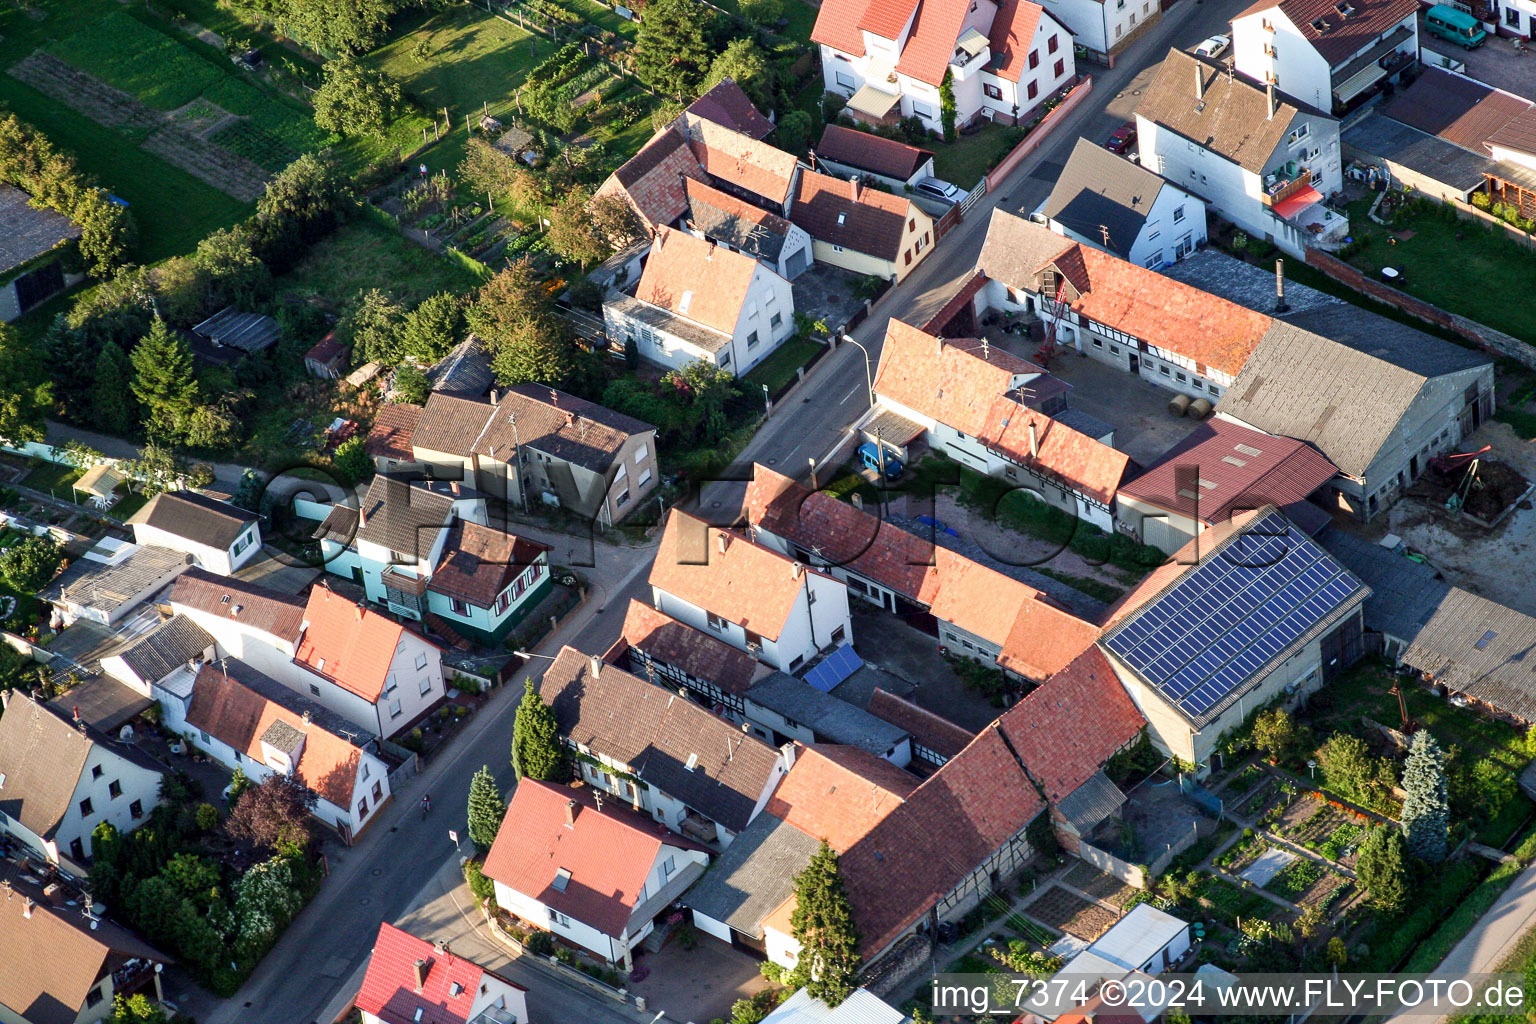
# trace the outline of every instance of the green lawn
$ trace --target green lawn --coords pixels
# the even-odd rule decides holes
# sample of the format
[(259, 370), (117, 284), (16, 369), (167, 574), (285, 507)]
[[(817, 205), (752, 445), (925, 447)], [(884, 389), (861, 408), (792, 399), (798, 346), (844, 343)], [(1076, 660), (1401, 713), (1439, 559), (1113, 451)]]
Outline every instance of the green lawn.
[(300, 264), (278, 280), (279, 290), (319, 296), (337, 307), (348, 301), (359, 291), (374, 287), (386, 288), (410, 304), (438, 291), (464, 292), (476, 285), (475, 279), (447, 259), (409, 241), (397, 233), (372, 221), (360, 219), (349, 223), (315, 246)]
[[(413, 30), (401, 33), (391, 42), (368, 55), (367, 62), (401, 81), (402, 87), (439, 113), (446, 106), (461, 131), (465, 114), (479, 115), (487, 102), (492, 116), (516, 109), (512, 98), (530, 68), (553, 53), (556, 44), (467, 4), (434, 13)], [(431, 49), (425, 58), (416, 55), (416, 47), (424, 40)]]
[[(1404, 290), (1435, 305), (1523, 339), (1536, 338), (1536, 306), (1523, 301), (1497, 301), (1493, 298), (1524, 295), (1536, 274), (1536, 253), (1480, 224), (1446, 217), (1436, 210), (1400, 212), (1390, 229), (1372, 222), (1367, 215), (1371, 201), (1363, 200), (1348, 205), (1352, 236), (1365, 244), (1347, 260), (1377, 280), (1382, 266), (1400, 267), (1405, 276)], [(1390, 244), (1391, 235), (1412, 232), (1412, 236)]]
[(62, 499), (70, 500), (72, 493), (69, 486), (83, 474), (83, 470), (69, 465), (44, 461), (35, 468), (21, 481), (23, 485), (45, 493), (51, 493)]
[(824, 346), (812, 340), (792, 336), (757, 366), (745, 375), (744, 381), (749, 391), (758, 392), (765, 385), (771, 395), (777, 396), (794, 382), (799, 368), (808, 364), (824, 350)]
[(934, 140), (925, 141), (922, 146), (935, 152), (935, 173), (937, 177), (950, 182), (967, 191), (973, 189), (991, 167), (1001, 160), (1023, 137), (1020, 129), (998, 125), (989, 125), (972, 135), (963, 135), (952, 144), (940, 143)]
[(552, 0), (559, 6), (585, 20), (632, 41), (638, 34), (638, 23), (622, 17), (610, 8), (593, 0)]

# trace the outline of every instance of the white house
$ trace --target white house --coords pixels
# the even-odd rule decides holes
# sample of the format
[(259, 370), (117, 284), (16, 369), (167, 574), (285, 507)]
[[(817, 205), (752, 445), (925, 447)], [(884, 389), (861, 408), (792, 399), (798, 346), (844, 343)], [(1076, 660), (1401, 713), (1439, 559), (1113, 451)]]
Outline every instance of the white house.
[(217, 654), (217, 641), (186, 615), (177, 614), (161, 623), (127, 647), (110, 656), (101, 659), (101, 670), (144, 696), (151, 696), (153, 684), (189, 662), (212, 660)]
[(681, 834), (713, 848), (725, 848), (760, 813), (790, 765), (788, 755), (668, 687), (653, 684), (567, 646), (561, 651), (539, 682), (539, 696), (553, 709), (561, 736), (575, 750), (582, 779)]
[(1329, 4), (1303, 0), (1259, 0), (1232, 19), (1232, 58), (1238, 71), (1259, 83), (1272, 82), (1276, 88), (1322, 112), (1343, 113), (1362, 104), (1418, 61), (1418, 0), (1338, 0)]
[(1072, 34), (1049, 10), (1027, 0), (921, 3), (917, 0), (875, 3), (870, 0), (831, 0), (820, 8), (811, 39), (820, 45), (825, 89), (849, 99), (845, 111), (856, 119), (875, 124), (892, 124), (904, 117), (918, 117), (929, 130), (943, 131), (943, 92), (952, 90), (959, 127), (984, 119), (1009, 124), (1028, 122), (1042, 103), (1076, 79)]
[(1157, 0), (1046, 0), (1047, 10), (1073, 33), (1073, 43), (1083, 47), (1098, 61), (1105, 62), (1106, 58), (1121, 51), (1161, 18), (1161, 6)]
[(108, 738), (78, 720), (70, 721), (57, 707), (39, 702), (22, 691), (0, 691), (0, 831), (14, 837), (34, 855), (79, 877), (85, 877), (94, 828), (107, 822), (126, 834), (144, 823), (158, 802), (163, 766), (135, 746)]
[(388, 739), (414, 724), (447, 696), (441, 661), (442, 647), (397, 622), (344, 597), (321, 585), (311, 590), (291, 668), (276, 680), (353, 723)]
[(662, 227), (657, 232), (634, 294), (617, 294), (605, 301), (604, 316), (609, 338), (617, 344), (634, 343), (642, 359), (678, 370), (699, 360), (741, 376), (760, 362), (794, 332), (794, 303), (789, 280), (752, 256), (678, 230)]
[(184, 552), (154, 545), (143, 546), (104, 535), (93, 547), (66, 568), (40, 591), (38, 596), (53, 606), (52, 625), (58, 630), (84, 618), (107, 626), (115, 626), (152, 596), (192, 566), (192, 557)]
[(356, 728), (350, 721), (239, 662), (224, 660), (217, 665), (187, 666), (157, 683), (155, 689), (166, 727), (191, 739), (192, 744), (232, 770), (238, 766), (257, 784), (273, 773), (293, 774), (319, 797), (311, 813), (350, 844), (374, 818), (391, 793), (387, 765), (374, 751), (375, 735)]
[(846, 584), (735, 533), (708, 526), (705, 522), (675, 509), (670, 514), (649, 579), (656, 609), (694, 628), (710, 633), (781, 671), (793, 673), (823, 651), (853, 640)]
[(585, 787), (565, 787), (526, 778), (518, 784), (484, 866), (484, 874), (493, 880), (497, 904), (502, 910), (629, 971), (633, 965), (633, 948), (652, 932), (656, 918), (671, 912), (670, 904), (702, 875), (710, 859), (704, 849), (623, 805)]
[(207, 497), (193, 491), (159, 492), (127, 521), (133, 530), (135, 541), (142, 545), (155, 545), (191, 554), (197, 566), (219, 575), (230, 575), (261, 551), (261, 536), (258, 515), (227, 502)]
[(845, 180), (806, 170), (799, 177), (789, 214), (791, 221), (803, 228), (814, 240), (814, 259), (852, 272), (892, 282), (900, 281), (932, 252), (935, 240), (932, 218), (908, 198), (867, 187), (857, 179)]
[(1058, 234), (1105, 251), (1152, 270), (1178, 261), (1208, 241), (1204, 202), (1151, 171), (1084, 138), (1079, 138), (1050, 195), (1031, 216)]
[(396, 1024), (430, 1019), (431, 1024), (529, 1024), (527, 989), (450, 951), (447, 942), (430, 943), (386, 922), (381, 925), (355, 1005), (362, 1015), (363, 1024)]
[[(293, 661), (306, 618), (304, 600), (247, 582), (216, 575), (194, 567), (179, 577), (165, 599), (173, 613), (214, 639), (218, 656), (237, 659), (268, 676), (281, 680), (294, 674)], [(115, 666), (108, 671), (133, 686), (133, 680), (118, 673)], [(131, 664), (123, 665), (124, 672), (131, 670)], [(187, 653), (189, 649), (178, 649), (178, 654)], [(195, 636), (188, 644), (197, 643)]]
[(1298, 258), (1307, 247), (1340, 242), (1348, 232), (1348, 218), (1327, 206), (1325, 201), (1342, 190), (1342, 168), (1338, 121), (1318, 107), (1240, 74), (1232, 74), (1217, 62), (1172, 49), (1144, 93), (1136, 112), (1141, 165), (1208, 201), (1210, 208), (1256, 238), (1268, 240)]

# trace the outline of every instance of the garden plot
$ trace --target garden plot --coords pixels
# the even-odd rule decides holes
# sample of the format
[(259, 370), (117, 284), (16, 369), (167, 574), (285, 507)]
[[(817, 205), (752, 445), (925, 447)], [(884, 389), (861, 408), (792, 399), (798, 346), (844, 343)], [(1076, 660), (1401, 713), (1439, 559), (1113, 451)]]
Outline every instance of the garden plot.
[(103, 126), (116, 129), (131, 140), (140, 141), (163, 125), (161, 117), (124, 92), (58, 58), (41, 51), (37, 51), (9, 69), (8, 74), (41, 93), (67, 106)]
[(143, 148), (231, 196), (246, 202), (253, 202), (264, 194), (268, 177), (266, 171), (252, 162), (231, 152), (219, 145), (172, 125), (152, 135), (141, 144)]
[(1218, 867), (1235, 874), (1240, 873), (1266, 852), (1271, 846), (1262, 834), (1246, 829), (1244, 836), (1225, 852), (1214, 859), (1213, 863)]
[(1314, 905), (1326, 908), (1348, 891), (1351, 882), (1322, 865), (1308, 859), (1293, 855), (1294, 859), (1262, 884), (1264, 888), (1286, 900), (1305, 906)]
[(1284, 839), (1318, 853), (1328, 859), (1352, 868), (1356, 860), (1359, 846), (1365, 835), (1365, 827), (1343, 812), (1312, 797), (1294, 802), (1272, 830)]
[(1108, 930), (1117, 921), (1117, 915), (1101, 906), (1084, 899), (1057, 886), (1053, 886), (1028, 905), (1027, 912), (1030, 916), (1051, 927), (1091, 942)]
[(1123, 909), (1139, 890), (1112, 876), (1099, 871), (1085, 861), (1076, 865), (1062, 878), (1063, 882), (1089, 895)]
[(1299, 855), (1291, 851), (1276, 847), (1265, 849), (1248, 867), (1241, 871), (1239, 877), (1258, 886), (1268, 886), (1272, 879), (1287, 869), (1298, 859)]

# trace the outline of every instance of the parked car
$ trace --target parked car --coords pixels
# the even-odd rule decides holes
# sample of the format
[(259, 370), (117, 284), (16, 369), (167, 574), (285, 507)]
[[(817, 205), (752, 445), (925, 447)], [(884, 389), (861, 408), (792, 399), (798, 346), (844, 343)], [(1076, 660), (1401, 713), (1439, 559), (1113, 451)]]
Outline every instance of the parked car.
[(913, 186), (914, 191), (927, 198), (934, 199), (951, 204), (957, 204), (964, 198), (965, 193), (952, 183), (935, 178), (923, 178)]
[(1229, 47), (1231, 42), (1230, 37), (1218, 34), (1208, 38), (1196, 47), (1195, 53), (1200, 56), (1215, 58), (1221, 56)]
[(882, 461), (884, 477), (888, 480), (898, 480), (904, 471), (904, 467), (899, 457), (888, 449), (881, 450), (874, 442), (866, 442), (859, 447), (857, 454), (860, 461), (864, 467), (877, 473), (882, 472)]
[(1111, 136), (1104, 146), (1111, 152), (1123, 155), (1137, 143), (1137, 131), (1136, 122), (1130, 121), (1118, 128)]

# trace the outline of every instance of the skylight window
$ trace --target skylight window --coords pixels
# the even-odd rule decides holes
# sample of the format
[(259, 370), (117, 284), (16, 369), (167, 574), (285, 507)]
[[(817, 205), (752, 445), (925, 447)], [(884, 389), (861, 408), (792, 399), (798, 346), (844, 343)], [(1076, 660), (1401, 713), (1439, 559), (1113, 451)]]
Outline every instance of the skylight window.
[(693, 290), (689, 290), (683, 292), (678, 308), (680, 313), (687, 313), (694, 295)]
[(840, 212), (837, 217), (837, 224), (840, 226), (845, 224), (846, 218), (846, 213)]
[(698, 755), (695, 753), (690, 753), (685, 764), (685, 770), (692, 772), (694, 771), (698, 763)]
[(1496, 631), (1491, 630), (1484, 633), (1482, 637), (1475, 643), (1475, 649), (1481, 650), (1485, 649), (1488, 645), (1497, 635)]
[(567, 869), (562, 868), (558, 870), (552, 884), (553, 888), (562, 893), (566, 892), (569, 883), (572, 877), (571, 872)]

